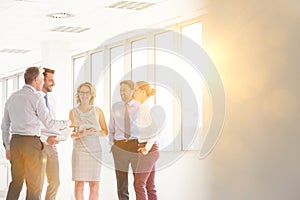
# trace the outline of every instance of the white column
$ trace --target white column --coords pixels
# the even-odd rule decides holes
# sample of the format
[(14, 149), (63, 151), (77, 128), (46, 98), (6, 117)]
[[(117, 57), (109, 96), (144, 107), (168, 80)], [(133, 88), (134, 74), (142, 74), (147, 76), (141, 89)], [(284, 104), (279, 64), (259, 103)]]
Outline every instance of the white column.
[[(74, 96), (72, 80), (73, 78), (72, 74), (73, 74), (71, 55), (71, 45), (69, 42), (61, 41), (46, 41), (42, 43), (42, 66), (48, 67), (55, 70), (55, 80), (56, 84), (53, 89), (52, 93), (56, 101), (56, 119), (68, 119), (70, 110), (73, 106), (73, 100)], [(72, 139), (70, 138), (66, 141), (60, 142), (57, 146), (59, 158), (60, 172), (60, 187), (57, 195), (57, 199), (73, 199), (73, 183), (71, 179), (71, 174), (72, 168), (71, 164), (72, 146)], [(45, 182), (43, 190), (42, 199), (44, 198), (45, 193), (47, 185), (47, 181), (45, 178)]]
[(72, 68), (71, 55), (71, 45), (69, 42), (61, 41), (46, 41), (42, 43), (42, 66), (45, 66), (55, 70), (55, 80), (56, 84), (53, 89), (53, 94), (56, 100), (56, 115), (58, 119), (68, 118), (68, 114), (69, 110), (74, 106), (72, 105), (73, 99)]

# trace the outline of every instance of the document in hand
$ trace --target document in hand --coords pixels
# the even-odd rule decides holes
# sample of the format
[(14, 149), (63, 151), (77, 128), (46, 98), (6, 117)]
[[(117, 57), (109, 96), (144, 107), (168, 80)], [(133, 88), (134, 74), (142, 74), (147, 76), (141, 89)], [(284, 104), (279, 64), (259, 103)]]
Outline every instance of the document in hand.
[(43, 129), (41, 131), (42, 135), (49, 136), (58, 136), (55, 139), (55, 140), (60, 141), (64, 141), (69, 137), (73, 130), (73, 128), (65, 128), (65, 129), (58, 131), (49, 130)]

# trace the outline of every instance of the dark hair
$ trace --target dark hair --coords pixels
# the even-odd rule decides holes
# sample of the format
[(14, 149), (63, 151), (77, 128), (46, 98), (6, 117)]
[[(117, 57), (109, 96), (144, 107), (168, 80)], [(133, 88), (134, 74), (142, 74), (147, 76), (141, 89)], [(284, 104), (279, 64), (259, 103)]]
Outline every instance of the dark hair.
[(46, 78), (48, 74), (48, 73), (55, 74), (55, 70), (47, 68), (44, 67), (43, 69), (44, 71), (43, 72), (44, 78)]
[(131, 90), (134, 90), (136, 86), (134, 82), (131, 80), (124, 80), (120, 82), (120, 87), (123, 83), (124, 84), (128, 85)]
[(154, 96), (156, 94), (156, 90), (150, 86), (148, 82), (143, 81), (139, 81), (135, 84), (137, 85), (137, 89), (144, 90), (145, 90), (147, 97), (152, 96)]
[(26, 84), (32, 84), (35, 79), (41, 74), (40, 68), (38, 67), (34, 67), (36, 66), (27, 68), (24, 74), (25, 85)]

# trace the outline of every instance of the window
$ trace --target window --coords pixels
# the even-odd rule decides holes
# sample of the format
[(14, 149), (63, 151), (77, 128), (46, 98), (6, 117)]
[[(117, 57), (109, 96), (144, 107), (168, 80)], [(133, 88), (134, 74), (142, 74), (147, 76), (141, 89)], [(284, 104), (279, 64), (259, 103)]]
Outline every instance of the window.
[(138, 71), (140, 70), (134, 70), (137, 69), (140, 67), (144, 67), (148, 64), (147, 57), (147, 51), (146, 46), (147, 48), (147, 43), (146, 39), (141, 39), (143, 40), (138, 40), (131, 43), (131, 59), (132, 75), (132, 79), (133, 81), (148, 80), (147, 73), (143, 73), (144, 70)]
[[(180, 74), (185, 77), (190, 77), (186, 80), (193, 91), (193, 93), (198, 104), (198, 108), (191, 107), (191, 106), (188, 102), (186, 91), (182, 89), (182, 109), (183, 113), (182, 114), (183, 118), (182, 127), (183, 135), (182, 140), (183, 150), (196, 150), (200, 149), (202, 134), (201, 134), (203, 122), (203, 103), (202, 99), (203, 85), (202, 78), (192, 65), (182, 60), (176, 61), (181, 67)], [(186, 38), (190, 39), (198, 45), (202, 47), (202, 23), (198, 22), (190, 25), (184, 26), (181, 28), (182, 33), (182, 37), (186, 37)], [(187, 55), (191, 51), (190, 46), (186, 40), (182, 38), (181, 42), (182, 50), (182, 55)], [(191, 127), (189, 119), (192, 118), (189, 116), (195, 116), (198, 115), (199, 117), (197, 128), (197, 130), (191, 130)]]
[(0, 115), (2, 120), (3, 113), (3, 109), (4, 105), (3, 98), (5, 95), (3, 93), (3, 88), (2, 90), (3, 85), (1, 80), (0, 83)]
[(14, 79), (12, 78), (8, 79), (6, 81), (6, 88), (7, 88), (6, 92), (7, 100), (14, 91)]
[[(74, 72), (73, 70), (74, 84), (74, 96), (76, 93), (77, 87), (82, 83), (86, 81), (90, 81), (90, 78), (89, 73), (88, 73), (90, 68), (87, 66), (89, 66), (87, 57), (83, 56), (77, 58), (75, 58), (73, 62), (74, 68), (73, 66)], [(76, 105), (77, 104), (76, 99), (75, 97), (73, 101), (74, 105)]]
[(97, 83), (102, 80), (104, 74), (100, 74), (105, 71), (106, 66), (104, 64), (103, 51), (99, 51), (101, 52), (98, 52), (91, 54), (91, 67), (92, 81), (93, 85), (98, 85)]
[(18, 89), (21, 89), (25, 84), (24, 75), (22, 74), (23, 75), (19, 75), (18, 78)]
[(95, 104), (100, 107), (103, 111), (105, 116), (106, 121), (107, 121), (109, 114), (110, 109), (108, 108), (110, 107), (109, 100), (111, 100), (107, 98), (109, 93), (109, 86), (108, 82), (109, 78), (109, 73), (107, 65), (105, 65), (104, 60), (104, 55), (103, 51), (99, 51), (101, 52), (96, 52), (92, 54), (91, 55), (91, 65), (92, 83), (95, 88), (96, 88), (96, 94)]
[[(120, 100), (119, 89), (119, 82), (125, 79), (131, 79), (134, 81), (144, 80), (150, 82), (156, 89), (155, 103), (164, 107), (167, 115), (167, 120), (165, 126), (166, 131), (162, 133), (159, 141), (161, 150), (168, 151), (199, 150), (202, 141), (203, 111), (203, 83), (198, 71), (189, 62), (184, 59), (184, 55), (188, 54), (190, 50), (189, 46), (182, 37), (187, 37), (195, 43), (202, 46), (202, 22), (196, 22), (192, 24), (181, 23), (172, 26), (172, 30), (161, 32), (154, 31), (119, 41), (115, 41), (111, 44), (106, 43), (103, 49), (97, 51), (84, 53), (85, 57), (81, 55), (74, 57), (74, 86), (83, 81), (91, 81), (97, 90), (97, 97), (96, 101), (103, 110), (106, 117), (107, 123), (111, 104)], [(197, 109), (188, 104), (187, 94), (180, 81), (175, 79), (176, 74), (161, 74), (159, 71), (160, 66), (174, 71), (181, 76), (186, 81), (195, 97), (197, 104)], [(197, 123), (196, 131), (191, 130), (189, 122), (193, 113), (199, 114), (199, 119)], [(158, 84), (162, 79), (170, 85)]]
[(112, 104), (121, 100), (119, 94), (119, 82), (125, 79), (131, 79), (130, 74), (126, 74), (126, 77), (125, 74), (125, 60), (124, 49), (124, 45), (119, 46), (115, 47), (114, 47), (110, 49), (110, 80), (111, 102)]
[(157, 85), (156, 102), (157, 104), (162, 106), (165, 110), (166, 114), (166, 119), (167, 119), (164, 130), (160, 136), (160, 148), (171, 151), (174, 150), (180, 150), (180, 148), (177, 143), (180, 142), (180, 123), (174, 123), (178, 122), (178, 118), (181, 115), (175, 115), (180, 108), (176, 98), (173, 94), (174, 86), (175, 86), (173, 78), (171, 74), (161, 74), (158, 68), (163, 67), (170, 68), (170, 72), (174, 66), (173, 60), (174, 60), (173, 55), (169, 52), (174, 51), (175, 46), (174, 45), (174, 41), (173, 32), (169, 31), (169, 32), (162, 33), (155, 36), (155, 53), (156, 61), (155, 59), (156, 69), (156, 80), (159, 82), (163, 80), (169, 83), (169, 85), (161, 86)]

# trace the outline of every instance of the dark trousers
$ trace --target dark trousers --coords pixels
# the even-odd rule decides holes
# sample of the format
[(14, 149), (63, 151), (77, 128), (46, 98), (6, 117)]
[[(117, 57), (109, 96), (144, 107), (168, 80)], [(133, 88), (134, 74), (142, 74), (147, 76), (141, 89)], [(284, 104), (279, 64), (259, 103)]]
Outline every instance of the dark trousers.
[(33, 136), (29, 136), (13, 135), (10, 144), (10, 154), (11, 172), (12, 180), (10, 184), (6, 199), (9, 200), (16, 200), (18, 199), (23, 186), (23, 182), (25, 181), (27, 188), (26, 196), (26, 200), (40, 200), (43, 186), (45, 172), (44, 158), (44, 154), (43, 150), (44, 146), (39, 137)]
[(157, 194), (157, 192), (155, 184), (155, 164), (159, 157), (158, 145), (154, 144), (148, 154), (146, 155), (139, 153), (138, 159), (137, 166), (134, 178), (134, 187), (136, 194), (136, 200), (156, 200), (158, 199)]
[(46, 172), (47, 180), (48, 184), (46, 193), (45, 200), (55, 200), (60, 183), (59, 176), (59, 168), (58, 153), (55, 146), (47, 145), (45, 145), (46, 157), (47, 158), (46, 165)]
[(129, 198), (128, 185), (128, 174), (130, 164), (133, 172), (134, 172), (136, 168), (138, 154), (137, 153), (137, 144), (138, 144), (137, 140), (130, 140), (126, 142), (115, 142), (115, 143), (112, 147), (112, 151), (114, 160), (117, 185), (118, 196), (119, 200), (128, 200)]

